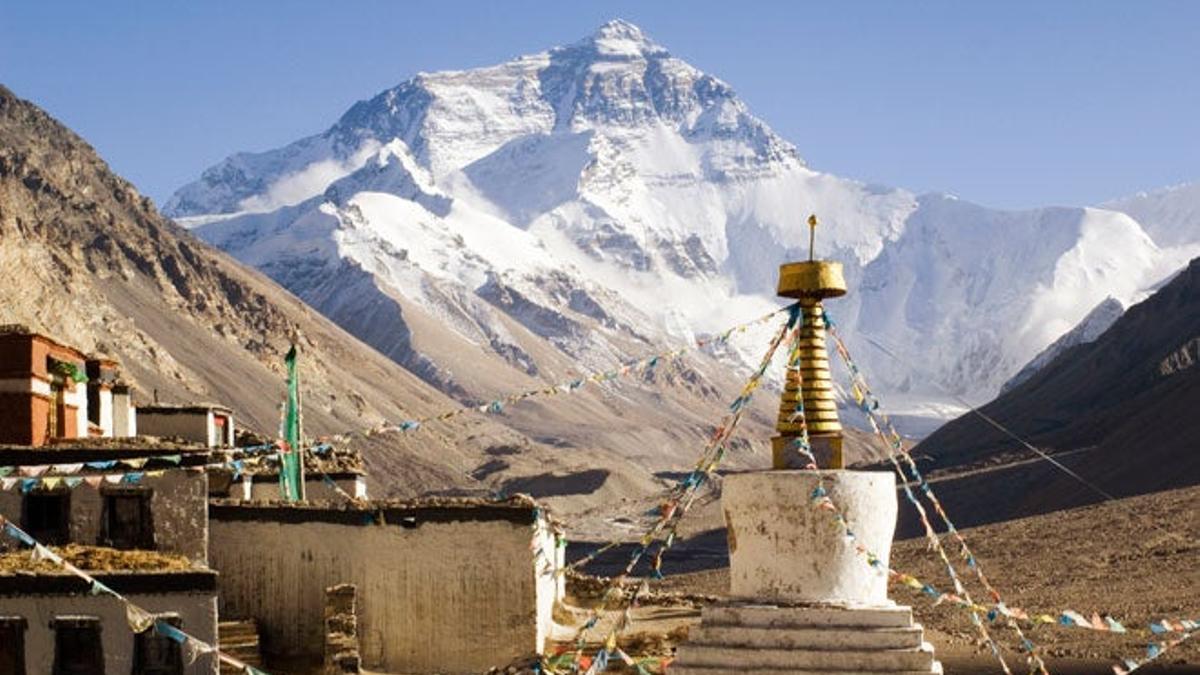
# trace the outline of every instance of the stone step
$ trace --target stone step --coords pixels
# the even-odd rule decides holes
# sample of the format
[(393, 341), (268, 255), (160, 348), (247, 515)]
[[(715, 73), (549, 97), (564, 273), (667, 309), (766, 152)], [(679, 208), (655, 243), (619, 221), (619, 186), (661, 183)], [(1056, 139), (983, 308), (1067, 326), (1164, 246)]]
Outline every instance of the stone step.
[[(223, 621), (218, 623), (218, 647), (225, 653), (249, 665), (259, 667), (263, 665), (261, 657), (257, 622), (252, 619), (242, 621)], [(225, 663), (221, 663), (220, 668), (221, 675), (240, 675), (240, 671)]]
[(223, 650), (242, 648), (257, 648), (259, 644), (259, 640), (257, 636), (246, 636), (230, 637), (222, 635), (219, 639), (219, 644)]
[[(681, 666), (676, 663), (671, 663), (666, 670), (666, 675), (860, 675), (871, 671), (853, 670), (804, 670), (789, 668), (771, 668), (767, 669), (757, 668), (731, 667)], [(876, 671), (892, 675), (942, 675), (943, 669), (940, 662), (935, 661), (929, 670), (911, 671)]]
[(865, 628), (907, 628), (913, 625), (911, 608), (904, 606), (856, 608), (801, 606), (792, 607), (768, 605), (740, 604), (723, 604), (705, 607), (702, 611), (702, 625), (707, 626), (718, 626), (722, 625), (752, 627), (801, 628), (828, 627)]
[(244, 621), (235, 621), (219, 622), (218, 627), (219, 634), (224, 635), (258, 635), (258, 630), (257, 623), (251, 619)]
[(690, 631), (687, 644), (782, 649), (831, 650), (888, 650), (919, 649), (923, 642), (923, 629), (918, 625), (895, 628), (834, 627), (798, 628), (701, 624)]
[(679, 647), (675, 664), (681, 667), (695, 667), (699, 666), (736, 669), (740, 672), (750, 669), (781, 669), (824, 671), (844, 671), (861, 673), (884, 672), (932, 672), (934, 662), (932, 645), (925, 643), (917, 650), (827, 650), (777, 649), (694, 644), (689, 642)]

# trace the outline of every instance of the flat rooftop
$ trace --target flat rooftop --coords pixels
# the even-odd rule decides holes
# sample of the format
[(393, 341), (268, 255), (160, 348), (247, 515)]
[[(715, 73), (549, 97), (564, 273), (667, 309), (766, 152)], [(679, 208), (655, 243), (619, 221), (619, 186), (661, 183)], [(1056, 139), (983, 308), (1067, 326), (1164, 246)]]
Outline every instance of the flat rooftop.
[(202, 445), (183, 441), (146, 436), (125, 438), (100, 438), (60, 439), (46, 445), (36, 446), (0, 444), (0, 466), (12, 466), (99, 461), (118, 459), (150, 458), (162, 456), (182, 455), (181, 466), (189, 466), (206, 463), (211, 453), (210, 449)]
[(196, 414), (212, 412), (218, 412), (226, 414), (232, 414), (232, 409), (223, 405), (214, 403), (168, 404), (158, 403), (156, 404), (138, 405), (136, 407), (139, 414)]
[(212, 499), (209, 503), (209, 520), (222, 521), (278, 522), (294, 524), (313, 522), (359, 525), (397, 525), (412, 527), (429, 522), (509, 521), (515, 524), (532, 525), (539, 510), (545, 514), (545, 509), (529, 496), (517, 495), (503, 500), (453, 497), (432, 497), (402, 500), (398, 499), (324, 502), (287, 502), (279, 500), (246, 502), (230, 499)]

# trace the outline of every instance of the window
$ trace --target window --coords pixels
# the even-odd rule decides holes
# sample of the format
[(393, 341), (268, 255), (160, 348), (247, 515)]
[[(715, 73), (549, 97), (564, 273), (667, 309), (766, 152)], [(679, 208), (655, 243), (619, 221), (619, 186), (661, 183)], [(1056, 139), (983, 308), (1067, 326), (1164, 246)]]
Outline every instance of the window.
[[(135, 646), (133, 675), (183, 675), (183, 658), (180, 644), (165, 636), (158, 634), (153, 627), (135, 636)], [(181, 621), (177, 614), (165, 614), (155, 617), (174, 627), (181, 628)]]
[(22, 506), (22, 527), (37, 541), (46, 545), (63, 545), (69, 542), (70, 493), (66, 491), (57, 492), (30, 492), (23, 497)]
[(217, 445), (224, 447), (230, 447), (234, 445), (234, 441), (231, 431), (228, 417), (224, 415), (214, 413), (213, 418)]
[(100, 387), (89, 384), (86, 390), (87, 396), (87, 415), (88, 421), (97, 425), (101, 425), (101, 410)]
[(62, 616), (54, 619), (49, 626), (55, 631), (55, 645), (53, 675), (101, 675), (105, 673), (100, 621), (97, 617), (85, 616)]
[(25, 662), (24, 636), (27, 626), (27, 622), (23, 617), (11, 616), (0, 616), (0, 675), (26, 675)]
[(145, 489), (119, 489), (103, 491), (104, 507), (103, 525), (100, 544), (119, 549), (142, 549), (151, 550), (155, 548), (151, 502), (152, 492)]

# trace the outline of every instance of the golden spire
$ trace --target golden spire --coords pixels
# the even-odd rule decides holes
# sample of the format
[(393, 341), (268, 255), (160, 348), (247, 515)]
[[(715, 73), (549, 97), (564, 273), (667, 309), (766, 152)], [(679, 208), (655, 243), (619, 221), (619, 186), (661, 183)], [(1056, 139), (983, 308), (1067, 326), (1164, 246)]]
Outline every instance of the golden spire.
[(788, 370), (776, 429), (779, 435), (772, 439), (775, 469), (802, 468), (810, 462), (795, 449), (795, 440), (807, 430), (812, 450), (821, 468), (843, 468), (842, 433), (832, 385), (825, 331), (823, 300), (844, 295), (846, 291), (842, 265), (838, 262), (815, 259), (815, 231), (819, 221), (814, 213), (807, 220), (810, 230), (810, 260), (782, 264), (779, 272), (778, 295), (799, 300), (800, 308), (799, 342), (798, 346), (799, 368)]
[(810, 262), (814, 261), (815, 241), (815, 232), (818, 224), (818, 220), (815, 214), (810, 214), (807, 222), (810, 228), (810, 255), (809, 260)]

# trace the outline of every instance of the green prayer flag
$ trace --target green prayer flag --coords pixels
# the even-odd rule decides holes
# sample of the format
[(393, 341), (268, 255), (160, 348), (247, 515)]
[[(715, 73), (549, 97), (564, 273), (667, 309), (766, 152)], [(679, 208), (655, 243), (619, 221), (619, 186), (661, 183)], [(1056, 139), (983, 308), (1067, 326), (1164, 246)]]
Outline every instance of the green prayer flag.
[(288, 379), (287, 390), (287, 402), (284, 426), (284, 438), (291, 451), (281, 454), (280, 471), (281, 491), (286, 501), (295, 501), (303, 498), (302, 487), (300, 450), (301, 434), (299, 379), (297, 369), (297, 349), (293, 344), (285, 358)]

